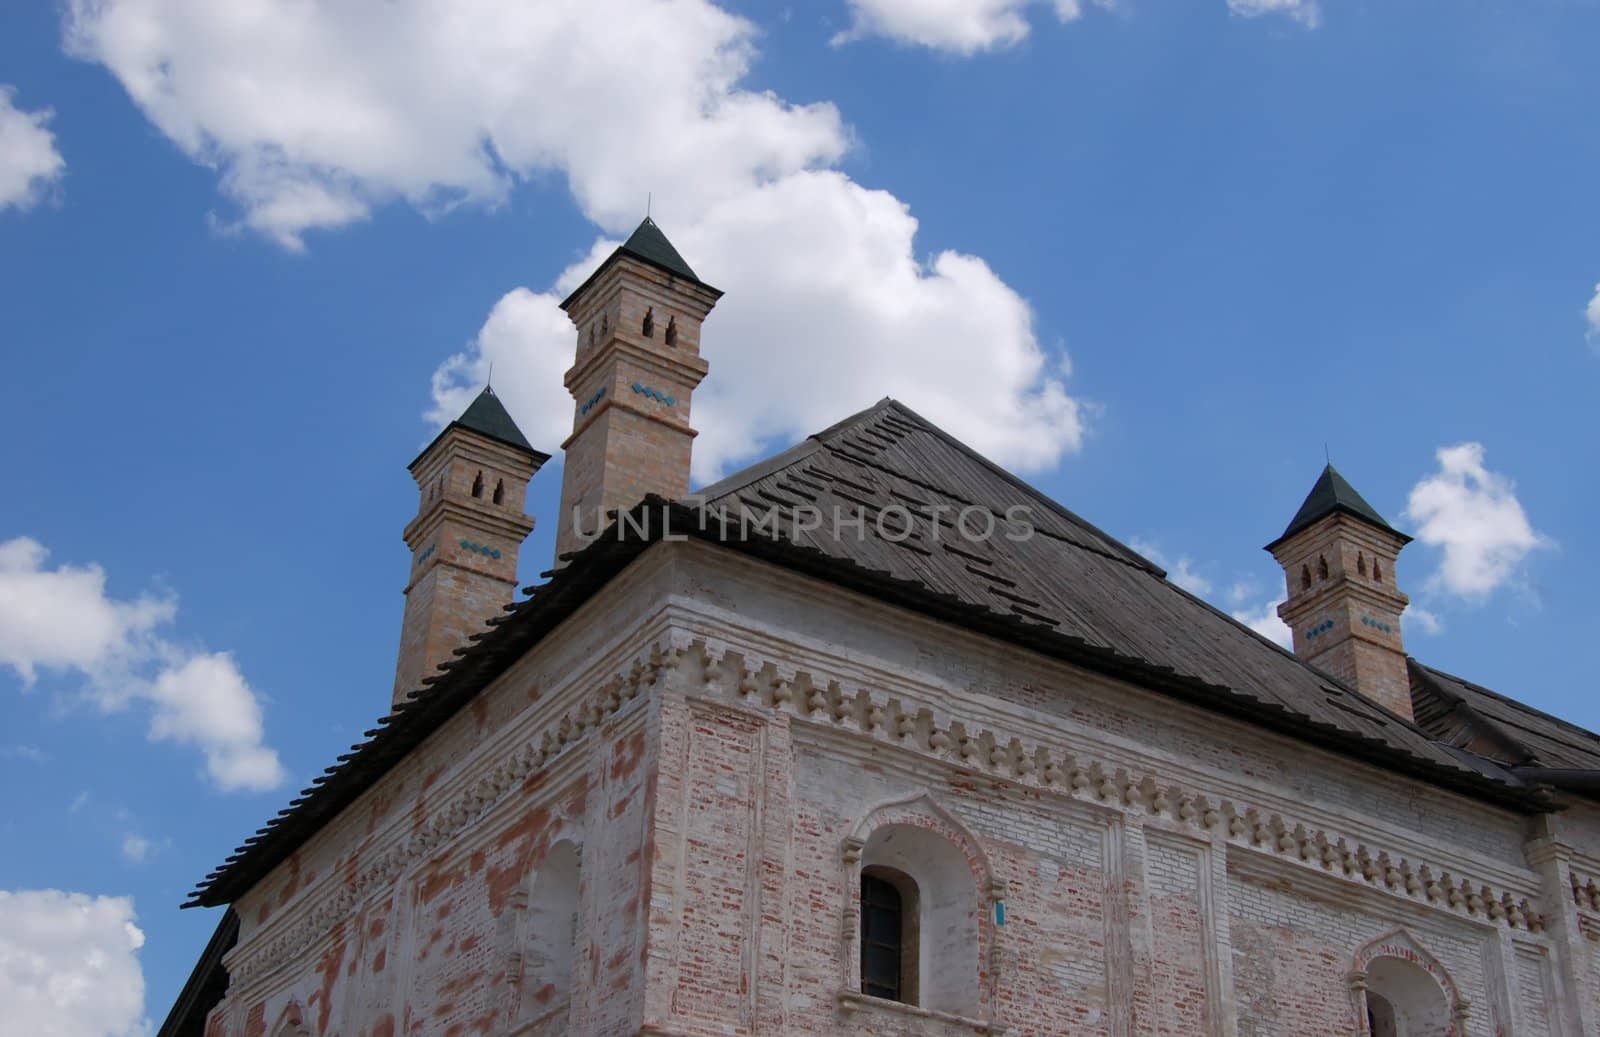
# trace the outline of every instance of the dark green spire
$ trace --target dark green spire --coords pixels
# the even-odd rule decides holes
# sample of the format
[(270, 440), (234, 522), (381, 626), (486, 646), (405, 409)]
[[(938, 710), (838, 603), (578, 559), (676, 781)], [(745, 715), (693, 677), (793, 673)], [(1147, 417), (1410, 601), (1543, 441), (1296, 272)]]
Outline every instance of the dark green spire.
[(414, 467), (429, 450), (452, 429), (459, 428), (474, 432), (535, 457), (541, 466), (550, 456), (532, 447), (491, 388), (487, 384), (459, 418), (447, 425), (408, 467)]
[(647, 264), (683, 280), (702, 287), (713, 294), (713, 299), (722, 295), (721, 291), (707, 284), (699, 278), (651, 218), (647, 216), (620, 247), (612, 252), (580, 286), (569, 294), (560, 305), (564, 311), (620, 257), (626, 256)]
[(677, 275), (699, 283), (697, 276), (651, 218), (647, 216), (624, 243), (620, 250)]
[(1403, 538), (1407, 543), (1411, 538), (1392, 528), (1381, 516), (1330, 463), (1326, 466), (1303, 503), (1283, 533), (1268, 549), (1312, 525), (1328, 515), (1338, 512), (1343, 512)]
[(530, 453), (537, 453), (517, 426), (492, 389), (487, 385), (454, 424)]

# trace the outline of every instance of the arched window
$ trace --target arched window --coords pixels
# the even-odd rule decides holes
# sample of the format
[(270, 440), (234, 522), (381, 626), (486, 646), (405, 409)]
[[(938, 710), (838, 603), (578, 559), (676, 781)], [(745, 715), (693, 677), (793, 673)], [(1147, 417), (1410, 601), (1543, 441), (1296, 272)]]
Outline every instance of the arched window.
[(1309, 567), (1303, 565), (1301, 573), (1301, 590), (1309, 590), (1312, 584), (1312, 579)]
[(1365, 577), (1367, 573), (1366, 565), (1364, 557), (1364, 553), (1358, 552), (1358, 562), (1357, 567), (1359, 576)]
[(514, 1023), (519, 1037), (552, 1037), (568, 1033), (575, 959), (577, 952), (580, 855), (578, 847), (568, 840), (553, 846), (532, 878), (521, 928)]
[(664, 341), (669, 346), (675, 346), (677, 338), (677, 330), (675, 324), (675, 316), (669, 316), (669, 321), (664, 333)]
[(471, 488), (471, 496), (475, 498), (481, 498), (483, 493), (484, 485), (483, 474), (480, 470), (476, 475)]
[(1445, 1037), (1452, 1032), (1452, 1015), (1446, 993), (1437, 981), (1420, 965), (1399, 957), (1380, 957), (1373, 961), (1368, 971), (1366, 996), (1368, 1024), (1372, 1037)]
[(861, 987), (862, 994), (972, 1018), (981, 1012), (980, 969), (980, 921), (983, 909), (973, 868), (962, 848), (938, 832), (916, 823), (883, 824), (866, 841), (861, 852)]
[(915, 881), (903, 873), (879, 866), (863, 868), (861, 880), (861, 990), (869, 996), (912, 1004), (918, 1001), (917, 936), (918, 895)]
[(602, 314), (602, 318), (600, 327), (600, 331), (602, 335), (608, 334), (609, 328), (608, 317), (606, 314)]
[(492, 502), (497, 505), (502, 504), (504, 497), (504, 484), (503, 480), (497, 480), (496, 486), (492, 495)]
[(1375, 557), (1373, 565), (1373, 579), (1378, 582), (1382, 582), (1383, 577), (1381, 571), (1379, 562)]
[(1367, 997), (1367, 1022), (1371, 1037), (1403, 1037), (1398, 1028), (1399, 1024), (1394, 1007), (1381, 995), (1368, 990)]
[(654, 324), (653, 309), (648, 307), (642, 323), (642, 332), (643, 336), (648, 338), (653, 337)]
[(1317, 571), (1317, 577), (1319, 581), (1326, 581), (1329, 577), (1329, 569), (1325, 557), (1319, 556)]
[(1401, 929), (1366, 944), (1357, 954), (1352, 979), (1352, 990), (1363, 1037), (1454, 1037), (1462, 1033), (1468, 1006), (1441, 963)]

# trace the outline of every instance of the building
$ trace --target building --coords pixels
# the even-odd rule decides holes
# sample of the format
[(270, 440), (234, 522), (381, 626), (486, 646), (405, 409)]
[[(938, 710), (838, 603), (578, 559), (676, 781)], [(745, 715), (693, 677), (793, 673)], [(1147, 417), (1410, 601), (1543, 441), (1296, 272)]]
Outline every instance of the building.
[(578, 329), (556, 569), (523, 600), (512, 601), (525, 486), (543, 462), (488, 389), (411, 464), (421, 503), (405, 534), (413, 556), (393, 709), (346, 755), (199, 884), (189, 905), (228, 908), (221, 928), (162, 1033), (225, 1037), (454, 1035), (945, 1035), (1564, 1037), (1600, 1033), (1600, 737), (1406, 657), (1394, 560), (1407, 542), (1330, 466), (1270, 552), (1284, 566), (1292, 655), (1168, 582), (1158, 567), (889, 399), (689, 498), (690, 396), (708, 369), (699, 355), (701, 325), (718, 299), (648, 220), (563, 304)]

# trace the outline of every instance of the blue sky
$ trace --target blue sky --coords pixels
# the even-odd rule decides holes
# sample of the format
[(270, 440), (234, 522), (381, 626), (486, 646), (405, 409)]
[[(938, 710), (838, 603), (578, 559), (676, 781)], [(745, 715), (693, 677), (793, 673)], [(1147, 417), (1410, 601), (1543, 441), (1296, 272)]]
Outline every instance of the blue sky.
[[(712, 375), (696, 397), (697, 475), (709, 479), (893, 393), (1095, 522), (1150, 552), (1211, 601), (1263, 627), (1281, 579), (1264, 551), (1316, 478), (1325, 452), (1383, 514), (1420, 538), (1400, 559), (1411, 653), (1596, 729), (1600, 719), (1583, 647), (1600, 632), (1593, 587), (1600, 257), (1600, 136), (1592, 128), (1600, 7), (1590, 3), (1088, 2), (833, 0), (799, 6), (613, 0), (609, 17), (473, 0), (454, 35), (430, 31), (421, 4), (306, 5), (248, 26), (242, 5), (116, 0), (99, 5), (10, 4), (0, 11), (0, 471), (0, 767), (1, 913), (48, 933), (36, 959), (63, 968), (87, 944), (107, 949), (119, 997), (73, 1008), (71, 1034), (130, 1034), (164, 1014), (215, 919), (175, 908), (195, 881), (367, 728), (388, 701), (408, 561), (399, 535), (416, 502), (404, 465), (496, 363), (496, 385), (535, 444), (554, 451), (571, 412), (558, 378), (572, 344), (553, 301), (653, 204), (655, 216), (700, 274), (729, 293), (705, 328)], [(536, 478), (528, 506), (541, 522), (522, 558), (527, 583), (549, 563), (560, 469)]]

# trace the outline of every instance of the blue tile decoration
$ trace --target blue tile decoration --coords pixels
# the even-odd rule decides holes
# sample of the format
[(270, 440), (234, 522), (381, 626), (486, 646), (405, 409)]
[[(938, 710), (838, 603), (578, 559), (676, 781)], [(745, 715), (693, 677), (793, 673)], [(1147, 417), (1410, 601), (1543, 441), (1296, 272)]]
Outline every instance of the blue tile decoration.
[(499, 549), (476, 543), (463, 538), (459, 542), (460, 547), (471, 552), (496, 559), (501, 558), (502, 553)]
[(1361, 618), (1362, 624), (1385, 633), (1393, 633), (1393, 627), (1389, 624), (1363, 614)]
[(656, 400), (671, 408), (676, 405), (675, 397), (664, 394), (654, 388), (635, 382), (631, 387), (634, 392)]
[(1326, 619), (1305, 632), (1305, 636), (1307, 640), (1313, 640), (1329, 631), (1333, 629), (1335, 623), (1330, 619)]

